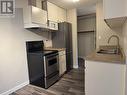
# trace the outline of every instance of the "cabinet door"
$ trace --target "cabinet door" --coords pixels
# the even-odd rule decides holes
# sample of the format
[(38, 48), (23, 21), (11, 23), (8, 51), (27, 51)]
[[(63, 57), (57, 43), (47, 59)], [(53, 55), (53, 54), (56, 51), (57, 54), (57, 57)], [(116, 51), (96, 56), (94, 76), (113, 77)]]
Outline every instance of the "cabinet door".
[(60, 51), (59, 54), (59, 66), (60, 76), (65, 73), (66, 69), (66, 58), (65, 51)]
[[(63, 56), (63, 61), (62, 70), (64, 74), (66, 71), (66, 54), (65, 54)], [(65, 50), (64, 52), (65, 53)]]
[(66, 10), (62, 8), (58, 7), (58, 22), (62, 22), (66, 21)]
[(48, 20), (54, 21), (57, 22), (62, 22), (66, 21), (66, 10), (60, 7), (56, 6), (56, 5), (49, 2), (47, 2), (48, 14)]
[(39, 8), (32, 6), (32, 23), (39, 24), (47, 24), (47, 12)]
[(62, 53), (62, 61), (61, 59), (62, 63), (62, 74), (64, 74), (66, 70), (66, 56), (65, 51), (61, 51)]
[(59, 57), (59, 71), (60, 77), (63, 73), (63, 56), (61, 54)]
[(58, 7), (55, 5), (49, 2), (47, 2), (47, 6), (48, 14), (48, 20), (50, 20), (56, 22), (58, 21)]
[(103, 0), (104, 11), (105, 19), (108, 19), (120, 17), (125, 17), (126, 15), (126, 8), (124, 7), (126, 7), (125, 3), (126, 5), (126, 0)]
[(124, 90), (125, 79), (126, 65), (119, 64), (107, 63), (101, 62), (87, 61), (86, 59), (85, 66), (86, 64), (85, 75), (85, 91), (86, 95), (125, 95), (124, 92), (125, 88)]

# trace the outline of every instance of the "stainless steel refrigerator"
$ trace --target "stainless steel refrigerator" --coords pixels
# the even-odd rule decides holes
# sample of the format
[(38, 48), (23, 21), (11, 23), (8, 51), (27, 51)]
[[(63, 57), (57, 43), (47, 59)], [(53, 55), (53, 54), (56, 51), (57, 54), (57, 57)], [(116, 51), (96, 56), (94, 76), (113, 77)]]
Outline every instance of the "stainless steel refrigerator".
[(60, 23), (58, 24), (59, 30), (55, 32), (52, 33), (52, 36), (53, 48), (66, 48), (66, 61), (67, 71), (70, 71), (73, 67), (73, 59), (72, 44), (72, 27), (71, 23), (65, 22)]

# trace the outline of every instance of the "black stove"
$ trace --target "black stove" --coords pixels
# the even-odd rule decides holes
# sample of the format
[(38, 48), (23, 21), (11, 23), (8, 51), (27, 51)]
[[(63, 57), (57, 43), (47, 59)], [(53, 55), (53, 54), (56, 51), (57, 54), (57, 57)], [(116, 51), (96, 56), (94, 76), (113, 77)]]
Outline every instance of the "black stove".
[(44, 45), (43, 41), (29, 41), (31, 42), (26, 42), (27, 50), (28, 67), (29, 74), (29, 78), (30, 84), (41, 87), (46, 88), (50, 87), (53, 84), (59, 79), (59, 66), (58, 55), (58, 51), (56, 50), (44, 50)]

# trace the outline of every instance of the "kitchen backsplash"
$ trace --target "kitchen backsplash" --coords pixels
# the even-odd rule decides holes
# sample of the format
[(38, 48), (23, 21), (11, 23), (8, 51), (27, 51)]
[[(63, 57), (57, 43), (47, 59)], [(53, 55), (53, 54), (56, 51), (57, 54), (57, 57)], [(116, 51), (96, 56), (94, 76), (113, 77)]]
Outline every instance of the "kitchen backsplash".
[(45, 47), (52, 47), (52, 40), (45, 40), (44, 43)]
[(50, 30), (36, 29), (30, 29), (28, 30), (36, 34), (37, 34), (37, 35), (42, 37), (42, 39), (44, 42), (45, 47), (52, 47), (52, 43), (51, 32)]

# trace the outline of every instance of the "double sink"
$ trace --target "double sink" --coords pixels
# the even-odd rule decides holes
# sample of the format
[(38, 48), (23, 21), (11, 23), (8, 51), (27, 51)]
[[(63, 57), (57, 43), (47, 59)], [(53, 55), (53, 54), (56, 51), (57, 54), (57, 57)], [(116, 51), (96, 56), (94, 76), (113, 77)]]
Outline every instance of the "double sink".
[(102, 54), (120, 54), (120, 48), (116, 46), (100, 46), (100, 48), (97, 52), (97, 53)]
[(110, 36), (108, 40), (108, 45), (109, 43), (112, 38), (116, 38), (117, 40), (117, 46), (109, 46), (111, 45), (104, 46), (100, 46), (99, 52), (98, 50), (97, 53), (104, 54), (120, 54), (120, 48), (119, 41), (119, 37), (117, 35), (114, 35)]

